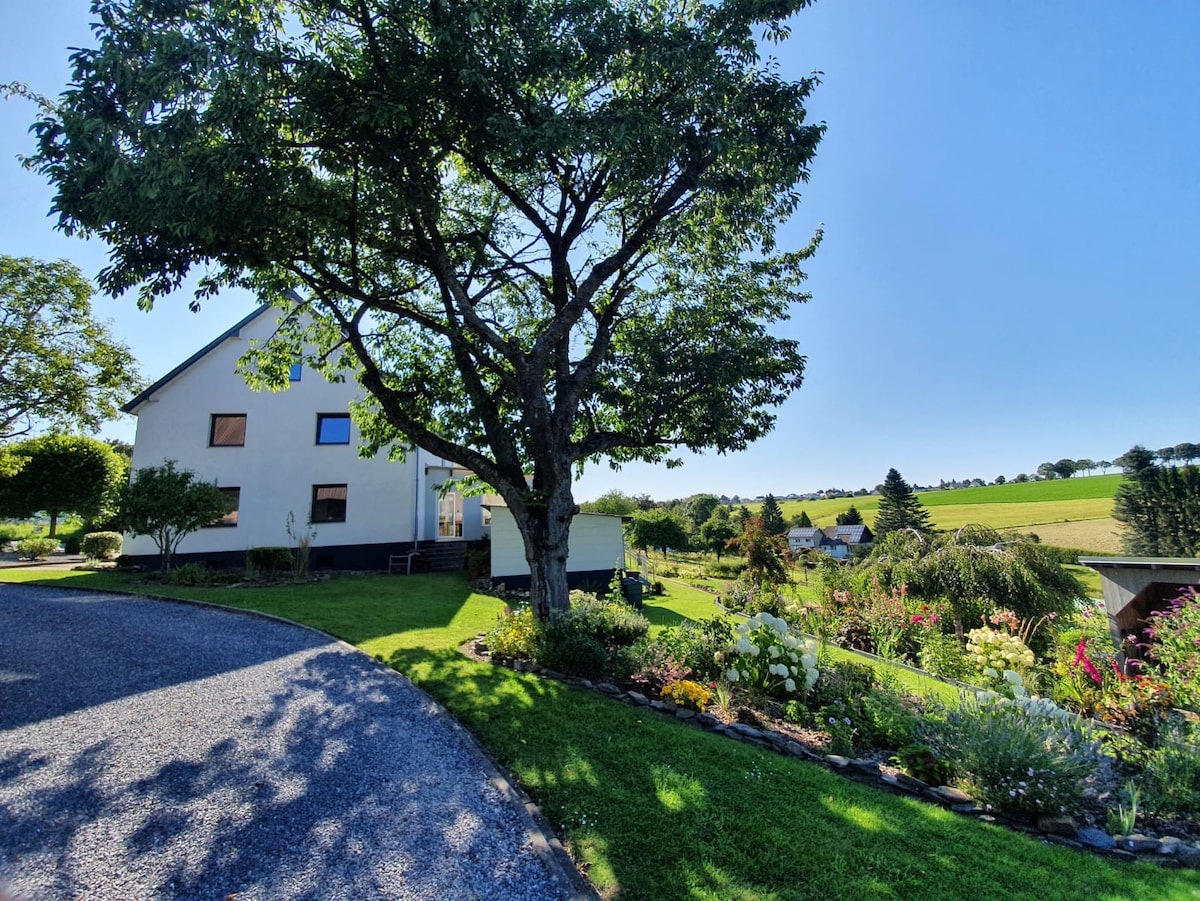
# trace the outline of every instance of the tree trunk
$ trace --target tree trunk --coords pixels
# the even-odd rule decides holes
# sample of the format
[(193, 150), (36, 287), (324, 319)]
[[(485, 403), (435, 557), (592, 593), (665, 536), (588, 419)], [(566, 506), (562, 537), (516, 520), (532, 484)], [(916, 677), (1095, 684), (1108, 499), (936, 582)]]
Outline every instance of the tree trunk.
[(50, 511), (49, 516), (50, 516), (50, 520), (48, 537), (52, 538), (56, 537), (56, 532), (58, 516), (57, 512)]
[(567, 578), (568, 539), (571, 521), (576, 511), (568, 480), (564, 486), (551, 494), (544, 503), (529, 503), (526, 507), (524, 522), (514, 509), (513, 513), (524, 540), (526, 558), (530, 571), (530, 601), (536, 617), (543, 621), (548, 620), (554, 612), (569, 608), (569, 590)]

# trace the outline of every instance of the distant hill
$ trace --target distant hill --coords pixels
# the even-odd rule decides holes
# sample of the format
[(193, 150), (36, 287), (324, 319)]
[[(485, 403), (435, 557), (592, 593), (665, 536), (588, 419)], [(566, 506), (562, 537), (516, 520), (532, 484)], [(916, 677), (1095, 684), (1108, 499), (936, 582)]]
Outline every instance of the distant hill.
[[(1036, 533), (1044, 543), (1098, 552), (1120, 552), (1118, 524), (1111, 516), (1114, 495), (1124, 476), (1114, 474), (1037, 482), (1008, 484), (971, 488), (918, 492), (918, 499), (928, 508), (935, 527), (941, 530), (956, 529), (967, 523), (980, 523), (994, 528)], [(785, 518), (789, 519), (805, 510), (816, 526), (833, 525), (837, 515), (853, 505), (861, 512), (867, 524), (872, 526), (878, 507), (877, 495), (826, 500), (780, 502)], [(753, 511), (758, 504), (747, 504)]]

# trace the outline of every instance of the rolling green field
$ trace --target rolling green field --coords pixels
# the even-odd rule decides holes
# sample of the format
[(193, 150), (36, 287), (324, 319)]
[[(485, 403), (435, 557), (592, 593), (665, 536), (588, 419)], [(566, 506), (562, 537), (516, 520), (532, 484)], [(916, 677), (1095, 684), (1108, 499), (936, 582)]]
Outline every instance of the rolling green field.
[[(1114, 495), (1123, 478), (1120, 474), (937, 491), (919, 492), (917, 496), (929, 512), (935, 528), (942, 530), (956, 529), (968, 523), (982, 524), (993, 528), (1035, 532), (1044, 543), (1093, 551), (1113, 553), (1120, 551), (1118, 525), (1111, 515)], [(780, 502), (785, 518), (796, 517), (803, 509), (817, 527), (832, 525), (837, 515), (853, 505), (861, 512), (868, 526), (874, 521), (879, 501), (877, 495), (853, 498)], [(761, 505), (749, 504), (753, 511)]]

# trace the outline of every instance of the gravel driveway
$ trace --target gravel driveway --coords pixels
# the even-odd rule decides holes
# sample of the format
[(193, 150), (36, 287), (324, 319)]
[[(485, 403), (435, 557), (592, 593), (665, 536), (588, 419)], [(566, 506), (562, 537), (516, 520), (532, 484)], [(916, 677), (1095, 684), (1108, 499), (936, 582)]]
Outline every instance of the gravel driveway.
[(515, 798), (492, 781), (494, 771), (467, 734), (422, 692), (353, 649), (310, 630), (220, 610), (137, 598), (0, 584), (0, 887), (19, 899), (265, 899), (552, 899), (574, 897), (574, 886), (531, 828), (532, 822)]

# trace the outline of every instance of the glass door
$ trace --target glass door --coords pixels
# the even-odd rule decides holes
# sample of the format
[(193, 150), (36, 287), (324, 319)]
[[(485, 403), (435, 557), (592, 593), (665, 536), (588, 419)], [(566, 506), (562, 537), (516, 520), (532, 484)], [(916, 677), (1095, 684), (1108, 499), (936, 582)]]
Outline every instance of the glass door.
[(446, 539), (461, 538), (463, 534), (463, 497), (461, 492), (456, 490), (449, 490), (438, 500), (438, 540)]

